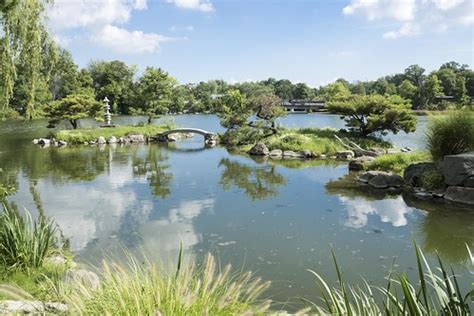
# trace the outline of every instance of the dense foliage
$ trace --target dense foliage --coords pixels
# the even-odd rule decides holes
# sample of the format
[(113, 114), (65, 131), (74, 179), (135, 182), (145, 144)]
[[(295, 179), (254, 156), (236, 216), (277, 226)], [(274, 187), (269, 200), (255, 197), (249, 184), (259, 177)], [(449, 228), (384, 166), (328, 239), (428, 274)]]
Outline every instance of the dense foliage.
[(445, 116), (433, 119), (428, 127), (427, 138), (427, 146), (434, 160), (438, 161), (443, 159), (445, 155), (461, 154), (462, 153), (474, 150), (474, 111), (458, 111)]
[(331, 102), (327, 105), (330, 111), (341, 114), (350, 130), (358, 133), (363, 136), (378, 132), (385, 134), (389, 131), (395, 133), (401, 130), (408, 133), (414, 131), (416, 127), (416, 119), (410, 111), (410, 104), (404, 99), (395, 95), (390, 96), (376, 95), (355, 95), (348, 98)]
[(61, 120), (68, 120), (75, 130), (78, 126), (78, 120), (90, 117), (100, 119), (102, 112), (102, 105), (94, 99), (93, 95), (87, 94), (71, 94), (60, 100), (51, 102), (47, 108), (47, 114), (53, 124)]
[(163, 69), (150, 67), (141, 74), (137, 74), (137, 67), (117, 60), (113, 61), (93, 60), (83, 70), (79, 68), (68, 51), (59, 47), (52, 39), (44, 25), (47, 6), (52, 5), (51, 0), (3, 0), (0, 7), (0, 118), (15, 118), (22, 116), (28, 119), (51, 115), (48, 111), (55, 108), (47, 104), (78, 94), (89, 93), (99, 102), (108, 96), (115, 114), (142, 114), (152, 118), (165, 113), (208, 113), (229, 112), (229, 108), (222, 108), (229, 91), (237, 91), (254, 106), (253, 113), (275, 132), (274, 119), (281, 115), (277, 112), (282, 108), (272, 106), (280, 100), (309, 100), (322, 99), (329, 103), (351, 98), (358, 100), (374, 100), (363, 96), (381, 95), (386, 97), (399, 96), (407, 100), (412, 109), (442, 109), (470, 107), (474, 96), (474, 73), (469, 67), (452, 61), (444, 64), (437, 70), (428, 73), (418, 65), (411, 65), (401, 73), (385, 76), (374, 81), (360, 81), (352, 82), (342, 79), (318, 88), (311, 87), (304, 83), (293, 83), (286, 79), (271, 78), (260, 81), (230, 84), (222, 80), (211, 80), (194, 84), (180, 84)]

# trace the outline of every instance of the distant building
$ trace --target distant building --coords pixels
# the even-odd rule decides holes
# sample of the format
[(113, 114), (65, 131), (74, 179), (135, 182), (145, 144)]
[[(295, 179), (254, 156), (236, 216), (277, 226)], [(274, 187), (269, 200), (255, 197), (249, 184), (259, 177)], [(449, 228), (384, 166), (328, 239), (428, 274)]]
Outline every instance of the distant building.
[(283, 101), (282, 105), (288, 112), (305, 113), (324, 111), (325, 109), (325, 101), (323, 100), (312, 100), (308, 101), (304, 100), (287, 100)]

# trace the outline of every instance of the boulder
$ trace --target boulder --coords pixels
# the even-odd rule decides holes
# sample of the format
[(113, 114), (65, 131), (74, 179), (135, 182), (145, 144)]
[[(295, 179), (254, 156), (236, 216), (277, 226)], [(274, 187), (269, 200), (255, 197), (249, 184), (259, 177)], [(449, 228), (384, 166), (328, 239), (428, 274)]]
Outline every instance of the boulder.
[(38, 144), (43, 146), (46, 145), (50, 145), (51, 141), (49, 139), (41, 138), (38, 140)]
[(449, 201), (457, 203), (461, 203), (470, 205), (474, 205), (474, 188), (463, 187), (457, 186), (449, 186), (444, 194), (444, 198)]
[(67, 146), (67, 142), (62, 140), (59, 140), (58, 143), (59, 148), (60, 147), (65, 146)]
[(106, 144), (106, 140), (103, 136), (99, 136), (101, 137), (98, 137), (97, 142), (99, 145)]
[(343, 159), (345, 160), (354, 158), (355, 156), (354, 152), (349, 150), (343, 150), (345, 151), (340, 151), (336, 152), (336, 158), (339, 159)]
[(312, 155), (311, 151), (307, 150), (302, 150), (304, 151), (300, 151), (299, 154), (301, 156), (305, 158), (311, 158), (313, 157), (313, 153)]
[(271, 151), (270, 151), (269, 155), (275, 157), (279, 157), (283, 155), (283, 151), (280, 149), (275, 149)]
[(132, 134), (127, 136), (130, 142), (135, 143), (145, 142), (145, 138), (144, 135), (138, 134)]
[(117, 143), (117, 138), (115, 136), (111, 136), (107, 141), (108, 144), (113, 144)]
[(434, 196), (433, 194), (425, 191), (415, 191), (414, 196), (419, 199), (424, 200), (428, 200), (433, 198)]
[(268, 155), (269, 153), (267, 146), (263, 143), (260, 142), (256, 144), (249, 150), (249, 154), (252, 155)]
[(412, 186), (415, 187), (419, 187), (421, 184), (421, 179), (423, 174), (427, 172), (431, 172), (437, 170), (435, 163), (430, 163), (426, 162), (428, 163), (422, 163), (410, 164), (404, 171), (404, 180), (407, 184)]
[(66, 271), (65, 278), (66, 282), (73, 283), (78, 283), (87, 288), (93, 289), (94, 290), (99, 288), (100, 286), (100, 281), (98, 275), (93, 272), (86, 270), (82, 269), (74, 270), (70, 269)]
[(26, 301), (4, 300), (6, 301), (0, 301), (0, 314), (14, 315), (21, 314), (31, 314), (40, 315), (52, 313), (67, 313), (68, 309), (67, 305), (61, 303), (51, 302), (31, 301), (24, 300)]
[(448, 155), (444, 157), (442, 165), (442, 171), (444, 176), (445, 182), (448, 186), (461, 186), (472, 176), (474, 176), (474, 151), (469, 153), (462, 154), (456, 155)]
[(37, 144), (39, 143), (39, 140), (37, 139), (35, 139), (31, 142), (36, 145)]
[(464, 187), (474, 188), (474, 176), (471, 176), (465, 180), (463, 184)]
[(398, 175), (389, 174), (385, 173), (380, 173), (375, 176), (371, 178), (368, 182), (369, 185), (377, 189), (396, 188), (398, 188), (404, 185), (404, 182), (402, 177)]
[(284, 150), (286, 151), (283, 151), (283, 157), (288, 158), (304, 158), (304, 157), (301, 153), (297, 153), (293, 151), (288, 150)]
[(321, 154), (320, 156), (319, 154), (319, 159), (323, 159), (321, 160), (327, 159), (327, 156), (325, 154)]
[(372, 178), (380, 174), (389, 174), (384, 172), (378, 171), (369, 171), (360, 175), (357, 180), (360, 182), (364, 183), (368, 183)]
[(350, 161), (349, 164), (349, 170), (352, 171), (360, 171), (364, 170), (366, 166), (375, 160), (375, 158), (370, 156), (363, 156), (359, 157)]

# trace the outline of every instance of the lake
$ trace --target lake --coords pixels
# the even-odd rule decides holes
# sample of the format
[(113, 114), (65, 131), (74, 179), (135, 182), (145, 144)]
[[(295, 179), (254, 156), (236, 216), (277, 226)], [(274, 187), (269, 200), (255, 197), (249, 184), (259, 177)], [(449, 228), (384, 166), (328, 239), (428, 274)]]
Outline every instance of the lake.
[[(290, 310), (298, 307), (299, 296), (315, 300), (318, 293), (314, 278), (306, 269), (316, 270), (334, 283), (336, 279), (331, 256), (331, 248), (335, 251), (347, 282), (360, 282), (361, 276), (376, 284), (383, 284), (389, 267), (416, 276), (416, 265), (413, 247), (414, 239), (429, 255), (437, 252), (462, 275), (463, 287), (468, 287), (473, 276), (466, 266), (466, 244), (474, 249), (474, 210), (411, 200), (400, 195), (391, 196), (367, 195), (327, 189), (325, 184), (349, 173), (347, 164), (323, 161), (306, 163), (255, 160), (247, 156), (229, 154), (224, 148), (204, 148), (201, 136), (170, 144), (162, 144), (96, 147), (88, 146), (43, 149), (31, 143), (31, 139), (47, 135), (46, 121), (0, 122), (0, 180), (18, 185), (18, 192), (9, 199), (37, 214), (39, 208), (56, 220), (63, 233), (69, 239), (77, 261), (96, 264), (105, 257), (123, 258), (124, 248), (136, 254), (145, 253), (150, 259), (166, 262), (176, 260), (181, 241), (188, 255), (199, 257), (208, 252), (213, 253), (222, 264), (230, 262), (236, 267), (251, 270), (263, 278), (272, 281), (272, 287), (267, 294)], [(282, 119), (279, 124), (289, 127), (343, 127), (343, 122), (337, 115), (295, 114)], [(214, 115), (183, 115), (159, 120), (173, 119), (178, 126), (202, 128), (214, 132), (223, 131)], [(388, 140), (401, 147), (423, 148), (423, 137), (428, 117), (420, 117), (417, 132), (412, 134), (387, 135)], [(116, 117), (116, 124), (137, 123), (145, 119), (138, 117)], [(82, 126), (94, 125), (93, 121), (82, 121)]]

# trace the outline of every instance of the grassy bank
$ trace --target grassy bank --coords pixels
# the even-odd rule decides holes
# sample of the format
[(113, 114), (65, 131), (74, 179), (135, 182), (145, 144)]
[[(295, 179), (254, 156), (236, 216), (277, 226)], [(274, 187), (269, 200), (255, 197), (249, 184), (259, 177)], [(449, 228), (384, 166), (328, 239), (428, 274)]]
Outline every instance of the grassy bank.
[[(385, 141), (372, 137), (358, 137), (353, 134), (328, 128), (321, 129), (317, 128), (303, 128), (301, 129), (281, 129), (278, 134), (259, 140), (264, 143), (271, 150), (275, 149), (298, 151), (308, 150), (315, 154), (319, 155), (324, 154), (328, 156), (332, 156), (336, 154), (337, 151), (345, 150), (341, 143), (334, 137), (337, 136), (342, 139), (347, 138), (363, 147), (367, 149), (376, 147), (381, 148), (390, 148), (391, 144)], [(251, 144), (238, 148), (242, 151), (246, 151), (251, 148)]]
[(146, 136), (153, 136), (164, 131), (174, 128), (174, 126), (166, 124), (162, 125), (124, 126), (117, 126), (113, 128), (97, 128), (87, 129), (65, 130), (61, 130), (53, 133), (52, 136), (57, 140), (65, 141), (72, 144), (80, 144), (85, 142), (94, 141), (98, 139), (101, 135), (107, 139), (113, 136), (117, 137), (117, 138), (126, 136), (132, 134), (140, 134)]
[(367, 170), (376, 170), (396, 173), (397, 174), (403, 175), (403, 171), (411, 164), (419, 163), (424, 162), (431, 162), (432, 160), (430, 153), (426, 151), (419, 151), (417, 152), (388, 154), (376, 157), (374, 161), (367, 166)]

